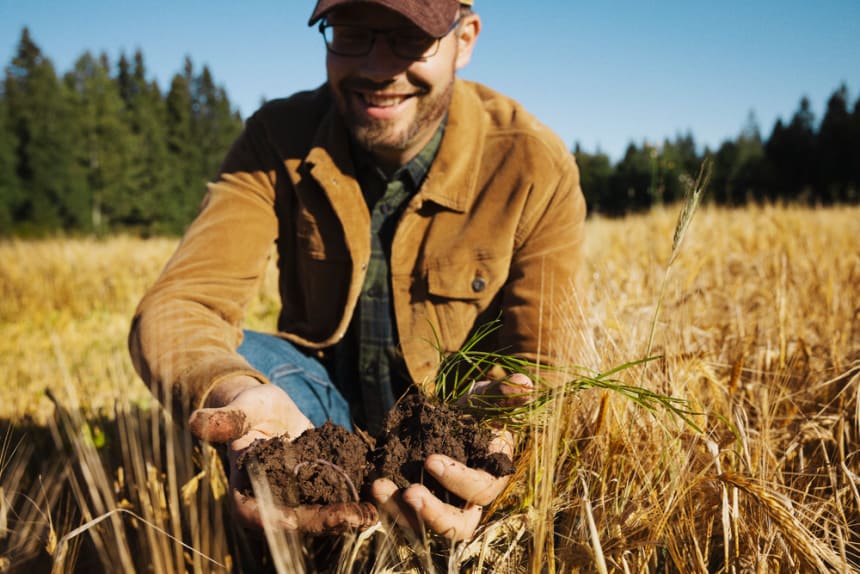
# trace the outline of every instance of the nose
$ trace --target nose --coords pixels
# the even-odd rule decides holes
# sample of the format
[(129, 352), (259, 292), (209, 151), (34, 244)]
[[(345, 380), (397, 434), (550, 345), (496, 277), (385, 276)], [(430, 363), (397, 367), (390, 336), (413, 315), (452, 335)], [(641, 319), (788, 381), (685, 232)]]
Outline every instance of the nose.
[(379, 33), (376, 37), (370, 52), (364, 57), (361, 66), (363, 74), (368, 78), (373, 80), (382, 82), (390, 79), (406, 70), (409, 66), (411, 62), (395, 55), (391, 49), (387, 36)]

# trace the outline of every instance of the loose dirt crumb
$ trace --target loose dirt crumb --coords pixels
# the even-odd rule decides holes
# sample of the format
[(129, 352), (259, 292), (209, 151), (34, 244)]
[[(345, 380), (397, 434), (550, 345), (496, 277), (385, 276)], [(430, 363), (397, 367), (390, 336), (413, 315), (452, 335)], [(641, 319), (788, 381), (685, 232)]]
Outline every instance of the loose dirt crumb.
[(413, 483), (422, 483), (443, 500), (450, 495), (433, 478), (425, 475), (423, 467), (425, 459), (432, 453), (444, 454), (472, 468), (482, 469), (496, 476), (504, 476), (514, 473), (514, 466), (509, 456), (499, 453), (489, 454), (489, 446), (493, 437), (490, 429), (476, 425), (474, 420), (455, 409), (429, 400), (418, 394), (407, 397), (397, 403), (387, 416), (382, 434), (377, 438), (377, 448), (374, 452), (376, 472), (381, 476), (388, 477), (401, 488)]
[(482, 469), (496, 476), (511, 475), (514, 471), (513, 463), (505, 453), (489, 453), (492, 432), (458, 410), (432, 401), (417, 393), (404, 398), (387, 415), (383, 431), (375, 441), (362, 433), (352, 433), (329, 422), (320, 427), (306, 431), (293, 442), (284, 437), (255, 441), (236, 463), (241, 470), (253, 459), (268, 478), (275, 502), (287, 506), (355, 502), (375, 478), (388, 477), (399, 487), (421, 482), (442, 499), (454, 504), (462, 504), (432, 478), (424, 473), (424, 462), (431, 453), (444, 454), (472, 468)]
[(268, 479), (275, 502), (287, 506), (357, 502), (359, 493), (372, 468), (368, 458), (372, 447), (357, 434), (352, 433), (341, 427), (328, 422), (322, 426), (307, 430), (292, 442), (283, 437), (255, 441), (236, 462), (240, 469), (247, 467), (249, 460), (255, 460)]

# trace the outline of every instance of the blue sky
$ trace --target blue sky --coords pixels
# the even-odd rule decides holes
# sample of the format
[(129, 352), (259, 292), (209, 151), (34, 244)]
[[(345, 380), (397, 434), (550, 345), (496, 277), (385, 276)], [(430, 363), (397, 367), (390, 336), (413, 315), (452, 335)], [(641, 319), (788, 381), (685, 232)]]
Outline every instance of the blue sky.
[[(803, 95), (808, 96), (819, 119), (830, 94), (844, 81), (854, 102), (860, 94), (860, 0), (722, 0), (609, 0), (601, 3), (576, 0), (476, 0), (475, 7), (484, 20), (484, 29), (471, 65), (461, 74), (513, 96), (558, 133), (570, 147), (578, 140), (586, 150), (600, 149), (618, 160), (629, 141), (655, 143), (690, 130), (700, 145), (718, 146), (724, 139), (735, 137), (753, 111), (766, 137), (777, 117), (790, 118)], [(198, 67), (207, 64), (244, 116), (254, 111), (262, 97), (273, 98), (318, 85), (324, 80), (324, 44), (316, 31), (306, 27), (313, 0), (62, 0), (0, 0), (0, 61), (5, 67), (12, 57), (23, 26), (28, 26), (34, 39), (59, 70), (65, 73), (83, 51), (106, 52), (114, 62), (122, 51), (143, 50), (149, 73), (165, 89), (188, 54)]]

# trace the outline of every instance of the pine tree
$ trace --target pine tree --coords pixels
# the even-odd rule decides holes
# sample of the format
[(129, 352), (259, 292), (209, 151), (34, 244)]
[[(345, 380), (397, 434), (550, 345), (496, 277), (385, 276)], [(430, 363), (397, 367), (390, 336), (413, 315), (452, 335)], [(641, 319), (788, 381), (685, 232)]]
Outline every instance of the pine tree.
[(745, 126), (736, 140), (724, 142), (715, 155), (713, 172), (711, 183), (715, 200), (720, 204), (739, 205), (753, 199), (761, 199), (762, 183), (761, 174), (763, 165), (764, 149), (758, 124), (753, 113), (751, 111)]
[(816, 187), (820, 199), (826, 203), (845, 200), (848, 196), (851, 180), (853, 146), (860, 145), (860, 142), (853, 141), (852, 119), (848, 107), (848, 88), (843, 84), (830, 98), (817, 136), (818, 163), (816, 176)]
[(170, 167), (169, 196), (165, 205), (167, 209), (164, 220), (166, 225), (173, 231), (181, 231), (193, 217), (202, 198), (204, 181), (198, 175), (198, 156), (196, 152), (193, 128), (192, 111), (191, 82), (193, 78), (190, 59), (186, 59), (185, 74), (174, 74), (166, 101), (167, 135), (167, 147)]
[(684, 196), (685, 190), (681, 180), (683, 173), (694, 178), (701, 160), (697, 154), (695, 140), (692, 133), (688, 133), (676, 136), (675, 141), (665, 140), (659, 155), (655, 185), (659, 191), (657, 200), (669, 203), (680, 200)]
[(126, 108), (130, 107), (136, 95), (137, 87), (135, 84), (131, 65), (125, 53), (121, 52), (117, 65), (117, 75), (115, 80), (119, 94)]
[(57, 78), (53, 65), (41, 52), (30, 36), (28, 29), (24, 27), (16, 54), (7, 70), (4, 87), (9, 111), (10, 127), (17, 140), (16, 166), (21, 188), (22, 198), (16, 213), (18, 227), (28, 232), (51, 232), (63, 229), (81, 229), (87, 227), (90, 219), (86, 186), (82, 172), (76, 164), (71, 151), (76, 143), (73, 137), (75, 120), (67, 92)]
[(718, 204), (723, 205), (731, 205), (735, 203), (735, 183), (733, 178), (735, 167), (738, 162), (738, 147), (735, 141), (725, 140), (720, 146), (714, 155), (714, 159), (713, 170), (711, 178), (711, 184), (712, 192), (709, 197)]
[(134, 65), (132, 69), (124, 57), (120, 59), (117, 81), (120, 94), (125, 103), (125, 118), (132, 134), (132, 155), (125, 191), (130, 209), (122, 219), (123, 225), (147, 233), (171, 231), (171, 226), (165, 223), (170, 202), (171, 186), (171, 175), (168, 151), (165, 103), (159, 87), (155, 81), (148, 84), (143, 55), (138, 49), (134, 57)]
[(851, 126), (852, 126), (851, 148), (853, 151), (851, 162), (852, 168), (852, 185), (850, 186), (848, 200), (857, 202), (860, 197), (860, 97), (858, 97), (853, 109)]
[(77, 60), (72, 71), (64, 77), (73, 101), (77, 132), (76, 159), (86, 174), (90, 200), (90, 227), (98, 232), (105, 232), (129, 211), (128, 198), (125, 193), (132, 155), (132, 145), (130, 129), (124, 120), (124, 105), (116, 84), (110, 76), (110, 65), (105, 55), (97, 60), (88, 51)]
[(651, 204), (653, 197), (652, 191), (655, 181), (655, 163), (657, 159), (657, 150), (652, 146), (646, 144), (640, 149), (631, 143), (628, 147), (622, 160), (616, 164), (615, 171), (610, 183), (610, 213), (617, 215), (647, 209)]
[(769, 173), (768, 178), (769, 199), (772, 201), (779, 197), (790, 200), (795, 200), (804, 197), (808, 200), (812, 199), (811, 193), (814, 182), (813, 174), (816, 160), (814, 118), (808, 98), (804, 97), (788, 126), (784, 124), (781, 119), (777, 121), (765, 147)]
[(9, 125), (5, 99), (0, 96), (0, 236), (9, 236), (14, 230), (15, 217), (20, 200), (20, 185), (16, 169), (16, 153), (18, 145), (17, 138)]
[(612, 172), (612, 167), (609, 157), (599, 151), (593, 154), (587, 153), (577, 144), (574, 150), (574, 154), (580, 171), (581, 181), (581, 186), (587, 202), (592, 211), (605, 212), (609, 211), (610, 180)]
[(223, 88), (216, 86), (208, 66), (204, 66), (200, 75), (193, 80), (192, 104), (193, 114), (192, 119), (194, 139), (198, 144), (197, 151), (199, 163), (198, 174), (205, 182), (215, 177), (224, 155), (233, 141), (239, 134), (242, 128), (242, 121), (232, 112), (226, 93)]
[(739, 205), (762, 193), (765, 150), (757, 120), (751, 111), (746, 124), (737, 140), (738, 155), (736, 164), (733, 171), (734, 185), (733, 204)]

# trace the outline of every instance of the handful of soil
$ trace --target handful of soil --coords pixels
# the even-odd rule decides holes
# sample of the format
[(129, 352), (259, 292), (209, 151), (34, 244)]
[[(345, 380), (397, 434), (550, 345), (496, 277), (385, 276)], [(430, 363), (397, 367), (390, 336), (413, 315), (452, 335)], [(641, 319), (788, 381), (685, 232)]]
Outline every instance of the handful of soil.
[(252, 460), (267, 477), (274, 501), (284, 506), (357, 502), (361, 488), (373, 468), (369, 460), (371, 445), (360, 436), (328, 421), (322, 426), (305, 431), (291, 443), (287, 437), (275, 437), (271, 439), (255, 441), (237, 460), (237, 466), (240, 470), (247, 469)]
[(454, 408), (427, 400), (423, 395), (415, 394), (406, 397), (397, 403), (387, 415), (382, 434), (377, 439), (377, 447), (373, 454), (377, 476), (390, 478), (397, 486), (402, 488), (414, 483), (423, 483), (437, 496), (443, 499), (450, 498), (450, 493), (439, 485), (436, 480), (424, 472), (424, 461), (431, 454), (444, 454), (475, 469), (482, 469), (498, 477), (513, 474), (514, 466), (509, 456), (502, 453), (489, 453), (489, 447), (493, 437), (491, 430), (477, 425), (475, 421)]
[(362, 434), (355, 434), (329, 422), (322, 426), (307, 430), (291, 442), (285, 436), (256, 441), (237, 459), (237, 468), (245, 470), (252, 460), (266, 474), (275, 502), (285, 506), (355, 502), (363, 488), (376, 478), (387, 477), (401, 488), (413, 483), (423, 483), (436, 495), (452, 504), (461, 504), (434, 479), (423, 472), (424, 461), (431, 454), (444, 454), (475, 469), (482, 469), (498, 477), (513, 474), (515, 466), (506, 454), (488, 452), (492, 436), (490, 429), (477, 425), (473, 419), (454, 408), (432, 402), (422, 395), (413, 393), (399, 401), (387, 415), (383, 429), (373, 448), (373, 440)]

